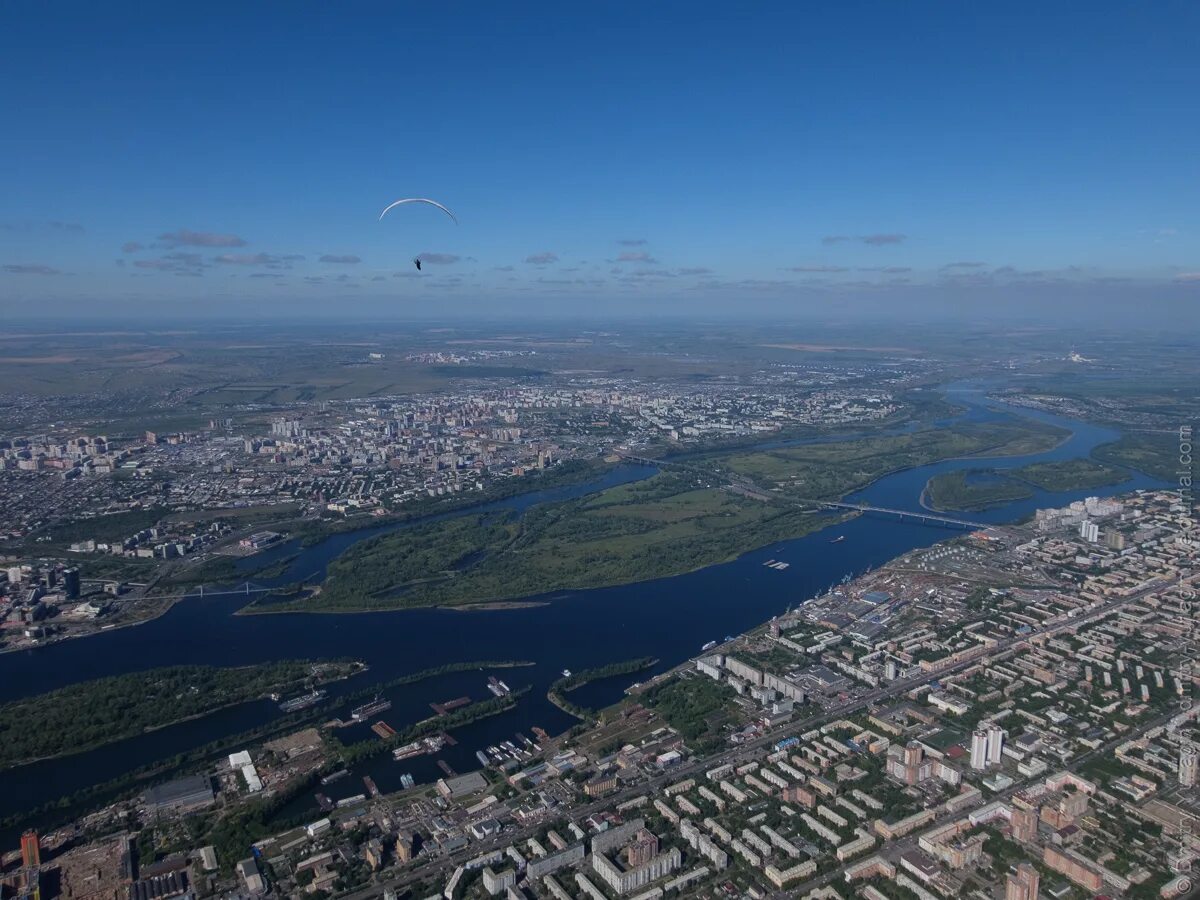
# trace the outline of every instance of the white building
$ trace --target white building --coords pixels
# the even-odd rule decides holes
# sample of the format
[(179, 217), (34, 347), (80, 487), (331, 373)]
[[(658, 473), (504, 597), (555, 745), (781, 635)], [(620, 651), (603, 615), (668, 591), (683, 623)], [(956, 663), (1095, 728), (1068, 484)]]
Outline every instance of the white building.
[(999, 765), (1002, 760), (1003, 748), (1005, 736), (1005, 731), (1001, 728), (993, 724), (988, 726), (986, 731), (987, 765)]
[(1197, 780), (1198, 758), (1196, 752), (1190, 749), (1185, 749), (1180, 756), (1178, 766), (1178, 779), (1181, 786), (1186, 787), (1190, 787), (1194, 786)]
[(970, 749), (970, 765), (973, 770), (982, 770), (987, 767), (988, 755), (988, 732), (982, 729), (975, 729), (972, 734)]

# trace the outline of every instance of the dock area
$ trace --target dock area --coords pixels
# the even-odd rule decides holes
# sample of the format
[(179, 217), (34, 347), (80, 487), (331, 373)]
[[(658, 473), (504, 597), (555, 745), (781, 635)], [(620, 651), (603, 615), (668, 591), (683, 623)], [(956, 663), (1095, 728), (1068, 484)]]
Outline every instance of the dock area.
[(462, 696), (440, 703), (430, 703), (430, 708), (439, 716), (443, 716), (452, 711), (472, 703), (470, 696)]
[(371, 730), (382, 739), (386, 740), (392, 737), (397, 733), (395, 729), (382, 720), (375, 722), (371, 727)]

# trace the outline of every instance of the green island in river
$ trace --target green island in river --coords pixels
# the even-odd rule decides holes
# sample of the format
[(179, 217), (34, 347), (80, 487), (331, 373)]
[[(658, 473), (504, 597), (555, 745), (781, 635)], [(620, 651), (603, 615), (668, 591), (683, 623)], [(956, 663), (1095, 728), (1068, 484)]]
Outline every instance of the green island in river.
[[(233, 735), (226, 735), (163, 760), (159, 760), (128, 771), (106, 781), (90, 785), (58, 800), (27, 811), (0, 818), (0, 827), (12, 827), (31, 812), (36, 814), (57, 813), (105, 798), (112, 799), (131, 796), (147, 784), (162, 781), (194, 770), (197, 765), (226, 755), (230, 747), (258, 743), (328, 719), (334, 711), (354, 706), (379, 693), (399, 686), (410, 685), (449, 673), (473, 670), (531, 667), (533, 662), (521, 660), (470, 660), (444, 664), (364, 687), (300, 711), (267, 719), (250, 729)], [(509, 709), (526, 689), (504, 697), (478, 702), (454, 711), (449, 717), (432, 717), (410, 727), (403, 734), (419, 735), (464, 725)], [(344, 746), (335, 736), (329, 738), (334, 754), (321, 773), (332, 770), (373, 751), (368, 748), (384, 746), (380, 741)], [(281, 799), (295, 797), (295, 789), (274, 796), (266, 806), (256, 805), (255, 810), (279, 810)], [(59, 692), (53, 691), (7, 705), (15, 707), (17, 703), (40, 704)], [(219, 671), (243, 674), (254, 666)], [(139, 673), (148, 677), (164, 669)], [(160, 728), (172, 723), (165, 722), (147, 729)], [(72, 753), (89, 749), (71, 747)], [(174, 667), (183, 670), (207, 667)], [(298, 787), (303, 788), (308, 782), (299, 782)]]
[(1000, 474), (994, 469), (981, 468), (954, 471), (938, 474), (928, 480), (922, 500), (931, 508), (940, 511), (977, 511), (1031, 497), (1035, 494), (1031, 487)]
[(291, 660), (233, 668), (205, 666), (173, 666), (86, 681), (0, 705), (0, 770), (40, 759), (78, 753), (204, 715), (232, 705), (266, 697), (271, 694), (298, 691), (315, 682), (326, 682), (347, 678), (363, 670), (362, 663), (350, 661), (322, 662)]
[(1127, 473), (1110, 465), (1090, 459), (1075, 459), (1051, 462), (1034, 463), (1012, 471), (1011, 475), (1046, 491), (1057, 492), (1080, 490), (1119, 484), (1131, 479)]
[(1129, 432), (1114, 442), (1097, 446), (1092, 453), (1093, 458), (1102, 462), (1125, 466), (1136, 469), (1161, 480), (1175, 482), (1179, 476), (1180, 437), (1173, 433), (1147, 432)]
[[(384, 534), (356, 543), (329, 564), (325, 581), (318, 587), (271, 597), (248, 606), (244, 612), (343, 612), (435, 606), (467, 606), (499, 603), (560, 590), (604, 587), (677, 575), (727, 561), (771, 543), (800, 537), (837, 521), (795, 501), (809, 499), (836, 499), (898, 470), (953, 457), (1027, 454), (1051, 449), (1067, 435), (1064, 430), (1030, 421), (973, 424), (760, 451), (740, 451), (703, 457), (685, 469), (666, 469), (643, 481), (620, 485), (578, 499), (535, 505), (519, 517), (502, 511), (463, 515)], [(723, 486), (733, 478), (751, 482), (780, 499), (767, 502), (731, 492)]]
[(1129, 479), (1128, 473), (1088, 458), (1036, 463), (1013, 469), (984, 468), (953, 471), (934, 476), (927, 483), (923, 498), (930, 508), (941, 511), (975, 511), (1034, 496), (1034, 488), (1055, 492), (1075, 491), (1122, 483)]

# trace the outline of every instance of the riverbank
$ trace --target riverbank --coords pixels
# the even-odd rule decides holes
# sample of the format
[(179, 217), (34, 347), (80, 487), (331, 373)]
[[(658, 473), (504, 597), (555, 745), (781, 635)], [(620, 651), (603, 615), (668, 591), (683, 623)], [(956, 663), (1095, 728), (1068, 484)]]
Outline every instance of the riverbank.
[(1031, 488), (998, 474), (995, 469), (969, 469), (936, 475), (929, 479), (921, 496), (921, 505), (933, 511), (944, 512), (958, 511), (967, 512), (981, 511), (1032, 497), (1034, 492)]
[(594, 711), (570, 702), (565, 695), (597, 681), (645, 670), (657, 665), (658, 659), (650, 657), (643, 657), (584, 670), (567, 675), (555, 681), (547, 692), (547, 697), (551, 703), (568, 714), (585, 721), (594, 718)]
[[(831, 544), (827, 530), (794, 540), (773, 542), (728, 562), (669, 578), (605, 588), (551, 592), (537, 608), (464, 611), (429, 607), (346, 616), (236, 616), (244, 597), (192, 597), (138, 630), (113, 629), (78, 644), (49, 645), (36, 653), (0, 655), (0, 696), (12, 699), (74, 682), (82, 671), (94, 676), (119, 674), (135, 668), (182, 664), (244, 665), (284, 657), (351, 656), (367, 660), (378, 683), (442, 663), (449, 656), (488, 658), (497, 649), (538, 663), (529, 673), (535, 691), (515, 709), (462, 730), (458, 746), (445, 747), (438, 756), (461, 773), (477, 767), (474, 751), (539, 726), (552, 734), (566, 731), (577, 721), (549, 702), (544, 694), (564, 667), (577, 671), (610, 663), (614, 657), (653, 656), (673, 665), (696, 654), (703, 644), (746, 630), (856, 574), (949, 536), (934, 524), (867, 514), (850, 517), (836, 531), (846, 539)], [(241, 748), (260, 711), (235, 709), (184, 727), (41, 766), (27, 772), (0, 773), (0, 814), (35, 809), (133, 771), (154, 768), (184, 752), (214, 743), (228, 752)], [(889, 475), (846, 499), (872, 506), (919, 511), (916, 501), (924, 484), (937, 471), (990, 464), (989, 460), (940, 462)], [(430, 691), (397, 690), (389, 722), (394, 726), (428, 717), (428, 701), (478, 694), (483, 686), (476, 671), (443, 676)], [(1093, 446), (1116, 439), (1111, 430), (1050, 417), (1050, 423), (1075, 430), (1075, 436), (1055, 449), (1014, 463), (1086, 457)], [(381, 756), (355, 770), (354, 776), (370, 775), (385, 792), (399, 789), (399, 776), (411, 771), (420, 783), (442, 777), (433, 759), (421, 757), (403, 769)], [(1084, 494), (1040, 494), (1036, 497), (972, 517), (999, 524), (1023, 519), (1039, 507), (1066, 505)], [(300, 576), (320, 567), (368, 533), (338, 535), (305, 551), (292, 569)], [(619, 698), (621, 685), (601, 681), (584, 690), (588, 707), (602, 708)], [(610, 484), (643, 478), (651, 469), (618, 466), (605, 475)], [(974, 422), (1012, 414), (971, 405), (969, 415)], [(340, 732), (345, 739), (376, 740), (365, 725)], [(1137, 474), (1121, 491), (1162, 485)], [(765, 565), (770, 559), (791, 563), (785, 572)], [(1118, 491), (1103, 488), (1087, 493), (1108, 496)], [(353, 779), (345, 779), (345, 795), (354, 793)], [(315, 806), (305, 799), (307, 814), (317, 815)], [(524, 508), (546, 502), (543, 494)]]
[(98, 679), (0, 705), (0, 769), (17, 768), (41, 761), (75, 755), (143, 734), (211, 715), (219, 710), (276, 694), (296, 692), (311, 684), (325, 684), (346, 679), (367, 670), (362, 662), (325, 662), (299, 660), (226, 669), (198, 666), (181, 666)]
[(725, 463), (735, 474), (750, 479), (763, 488), (811, 500), (841, 500), (849, 494), (864, 492), (880, 481), (930, 464), (1050, 453), (1065, 445), (1071, 438), (1070, 430), (1030, 420), (1015, 422), (990, 421), (903, 434), (872, 437), (857, 441), (817, 443), (731, 456)]
[[(171, 612), (180, 602), (192, 599), (205, 587), (218, 589), (238, 578), (283, 587), (324, 577), (326, 561), (320, 559), (323, 546), (347, 547), (365, 538), (451, 518), (494, 509), (518, 510), (545, 497), (575, 496), (625, 481), (630, 470), (639, 470), (637, 477), (650, 477), (654, 468), (589, 460), (563, 462), (547, 472), (505, 479), (484, 494), (468, 497), (443, 498), (419, 503), (419, 509), (384, 518), (365, 516), (326, 522), (318, 527), (311, 519), (273, 522), (272, 526), (293, 534), (287, 540), (251, 557), (199, 560), (198, 565), (202, 568), (218, 564), (225, 582), (174, 573), (169, 576), (179, 593), (163, 595), (150, 592), (140, 598), (123, 600), (123, 608), (110, 619), (101, 618), (82, 626), (29, 643), (0, 647), (0, 655), (36, 650), (154, 622)], [(501, 608), (521, 608), (524, 604), (519, 601)], [(161, 575), (150, 581), (156, 586)], [(319, 562), (310, 562), (315, 553)], [(262, 607), (250, 612), (266, 612)], [(184, 571), (193, 563), (184, 563)]]
[[(300, 612), (358, 612), (425, 607), (477, 609), (511, 608), (555, 591), (604, 588), (681, 575), (727, 562), (773, 542), (801, 537), (844, 520), (734, 496), (714, 486), (695, 488), (696, 475), (662, 472), (641, 483), (615, 486), (589, 497), (531, 506), (520, 517), (503, 519), (466, 509), (461, 515), (414, 522), (407, 528), (387, 530), (353, 544), (326, 564), (327, 577), (319, 588), (285, 601), (275, 596), (246, 605), (240, 615)], [(1014, 422), (988, 422), (895, 435), (876, 435), (863, 439), (712, 458), (737, 473), (764, 480), (766, 463), (800, 473), (806, 494), (815, 480), (823, 483), (816, 496), (841, 497), (891, 475), (937, 460), (1050, 451), (1070, 438), (1070, 431), (1024, 418)], [(895, 466), (897, 456), (909, 465)]]
[(695, 486), (696, 476), (662, 472), (642, 481), (617, 486), (587, 497), (530, 507), (522, 517), (500, 522), (491, 516), (463, 517), (379, 536), (351, 548), (329, 565), (329, 576), (320, 592), (292, 601), (263, 600), (245, 609), (247, 613), (358, 611), (425, 607), (489, 608), (565, 590), (590, 590), (676, 576), (732, 560), (775, 541), (799, 538), (839, 520), (816, 512), (752, 500), (713, 486)]
[(1120, 485), (1132, 479), (1130, 473), (1090, 459), (1075, 459), (1054, 462), (1036, 463), (1013, 469), (994, 467), (960, 470), (936, 475), (929, 479), (921, 495), (921, 505), (929, 510), (939, 512), (971, 512), (984, 510), (1034, 496), (1035, 490), (1059, 493)]
[[(253, 727), (195, 747), (166, 759), (132, 768), (118, 776), (99, 781), (58, 800), (25, 809), (19, 814), (8, 814), (0, 819), (0, 829), (36, 822), (40, 827), (60, 824), (86, 808), (133, 795), (150, 784), (186, 774), (227, 754), (230, 749), (254, 746), (305, 727), (320, 726), (328, 721), (334, 711), (354, 706), (382, 692), (464, 672), (526, 668), (536, 665), (528, 660), (472, 660), (431, 667), (356, 690), (293, 713), (278, 715)], [(39, 762), (71, 764), (75, 755), (83, 756), (90, 752), (81, 748), (78, 753), (50, 758), (0, 770), (0, 777), (18, 776), (30, 766), (40, 770)], [(497, 711), (488, 707), (467, 717), (443, 721), (443, 727), (460, 727), (493, 714)], [(438, 721), (438, 717), (430, 717), (429, 722)]]

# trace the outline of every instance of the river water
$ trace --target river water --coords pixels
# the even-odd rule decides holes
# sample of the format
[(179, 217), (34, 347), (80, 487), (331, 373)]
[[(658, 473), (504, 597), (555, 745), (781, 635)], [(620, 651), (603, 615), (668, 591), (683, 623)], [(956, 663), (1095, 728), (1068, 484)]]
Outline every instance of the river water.
[[(515, 688), (533, 685), (516, 709), (456, 730), (457, 745), (437, 755), (460, 773), (478, 768), (475, 751), (540, 726), (553, 735), (576, 721), (545, 700), (546, 689), (565, 667), (577, 670), (646, 655), (661, 660), (655, 670), (594, 683), (571, 695), (581, 705), (600, 706), (615, 701), (629, 684), (696, 654), (703, 643), (741, 632), (841, 581), (909, 551), (953, 536), (946, 528), (869, 513), (827, 530), (752, 551), (736, 560), (681, 576), (609, 588), (553, 592), (538, 599), (543, 605), (517, 609), (473, 611), (430, 609), (338, 615), (305, 614), (233, 615), (245, 602), (239, 597), (191, 597), (152, 622), (20, 653), (0, 654), (0, 702), (88, 679), (175, 664), (243, 665), (286, 658), (355, 657), (370, 664), (370, 673), (330, 687), (332, 696), (444, 663), (482, 659), (531, 660), (534, 667), (452, 673), (388, 692), (394, 707), (381, 717), (398, 730), (430, 714), (428, 703), (467, 695), (477, 700), (489, 698), (486, 679), (492, 673)], [(39, 805), (196, 746), (244, 731), (280, 714), (274, 703), (257, 701), (68, 758), (51, 760), (0, 773), (0, 816)], [(986, 466), (1009, 468), (1033, 462), (1086, 457), (1094, 446), (1117, 439), (1117, 431), (1036, 411), (1012, 409), (986, 400), (980, 386), (955, 385), (946, 392), (967, 410), (951, 421), (991, 421), (1018, 414), (1070, 429), (1071, 437), (1049, 452), (1020, 457), (950, 460), (890, 474), (846, 499), (851, 501), (921, 513), (920, 496), (929, 477), (942, 472)], [(275, 585), (313, 576), (354, 542), (413, 523), (372, 527), (332, 536), (306, 549), (294, 541), (254, 558), (255, 567), (299, 553)], [(361, 776), (370, 774), (383, 792), (398, 790), (403, 772), (427, 782), (442, 775), (431, 756), (396, 762), (386, 755), (364, 762), (356, 772), (324, 789), (333, 800), (363, 792)], [(1037, 492), (1033, 497), (963, 517), (993, 523), (1016, 522), (1040, 507), (1059, 506), (1086, 497), (1165, 485), (1132, 470), (1130, 480), (1116, 486), (1077, 492)], [(535, 492), (436, 517), (470, 514), (489, 509), (522, 511), (536, 504), (575, 497), (654, 474), (647, 466), (619, 465), (592, 483)], [(374, 739), (365, 724), (338, 732), (345, 741)], [(774, 558), (792, 564), (784, 572), (764, 567), (762, 562)], [(306, 796), (296, 811), (316, 805)]]

